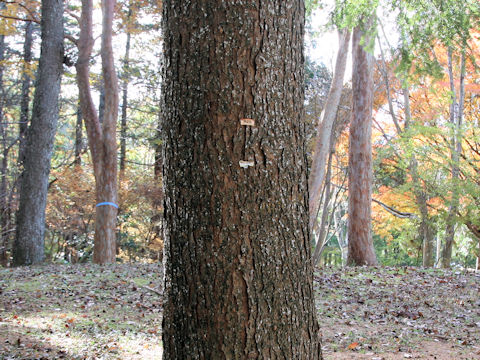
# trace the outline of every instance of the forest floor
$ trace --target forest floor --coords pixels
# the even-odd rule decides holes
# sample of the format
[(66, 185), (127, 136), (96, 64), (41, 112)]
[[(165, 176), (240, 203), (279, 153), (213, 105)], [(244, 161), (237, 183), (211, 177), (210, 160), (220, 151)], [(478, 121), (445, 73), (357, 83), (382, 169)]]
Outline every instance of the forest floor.
[[(162, 306), (161, 291), (162, 268), (158, 264), (127, 264), (103, 266), (88, 264), (84, 265), (51, 265), (0, 270), (0, 359), (158, 359), (162, 351), (160, 335)], [(349, 359), (436, 359), (443, 360), (480, 359), (480, 274), (468, 272), (385, 267), (381, 268), (349, 268), (344, 270), (324, 269), (315, 273), (315, 287), (319, 320), (323, 334), (324, 356), (326, 360)]]

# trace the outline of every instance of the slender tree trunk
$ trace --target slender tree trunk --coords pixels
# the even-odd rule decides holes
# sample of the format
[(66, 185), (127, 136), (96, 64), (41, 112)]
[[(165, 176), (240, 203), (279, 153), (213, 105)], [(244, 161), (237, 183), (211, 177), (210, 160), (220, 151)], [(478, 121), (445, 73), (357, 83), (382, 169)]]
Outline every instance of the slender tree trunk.
[(450, 120), (453, 127), (453, 134), (451, 148), (451, 160), (452, 164), (451, 171), (452, 188), (451, 201), (447, 218), (447, 222), (444, 246), (442, 250), (442, 268), (450, 268), (452, 253), (452, 249), (455, 237), (457, 213), (459, 204), (459, 179), (460, 173), (459, 162), (462, 149), (462, 144), (461, 129), (463, 117), (463, 112), (465, 92), (465, 50), (462, 50), (460, 69), (460, 89), (458, 103), (457, 107), (456, 91), (454, 81), (452, 54), (452, 49), (448, 48), (448, 66), (449, 72), (451, 97), (452, 102), (450, 108)]
[(20, 109), (19, 136), (18, 165), (22, 166), (25, 156), (25, 135), (28, 127), (30, 95), (30, 90), (31, 78), (30, 74), (31, 70), (32, 50), (33, 26), (33, 22), (27, 22), (25, 30), (24, 51), (24, 55), (23, 59), (24, 61), (22, 79), (22, 87)]
[[(2, 164), (0, 170), (1, 179), (0, 180), (0, 265), (7, 266), (8, 262), (7, 254), (8, 242), (8, 229), (9, 215), (7, 199), (7, 180), (8, 158), (8, 151), (5, 155), (5, 149), (7, 148), (4, 124), (4, 101), (5, 97), (3, 79), (4, 71), (4, 67), (0, 65), (0, 134), (1, 136), (3, 149), (2, 154)], [(0, 36), (0, 62), (4, 61), (5, 53), (5, 37), (2, 33)], [(4, 4), (0, 4), (0, 9), (3, 9)]]
[(476, 271), (480, 271), (480, 238), (478, 238), (478, 244), (476, 258)]
[(424, 267), (433, 267), (435, 262), (435, 231), (430, 220), (427, 203), (427, 196), (421, 187), (421, 182), (418, 173), (418, 165), (415, 157), (412, 157), (409, 167), (412, 178), (416, 202), (420, 212), (420, 220), (419, 231), (422, 241), (422, 259)]
[(100, 124), (103, 124), (104, 115), (105, 111), (105, 86), (103, 78), (103, 76), (100, 80), (101, 82), (99, 94), (99, 105), (98, 116)]
[(81, 157), (83, 150), (83, 120), (81, 108), (80, 103), (78, 105), (76, 117), (75, 136), (74, 161), (75, 165), (81, 165)]
[[(434, 265), (435, 234), (436, 232), (429, 215), (427, 203), (427, 195), (424, 190), (418, 171), (418, 163), (413, 153), (410, 158), (408, 169), (411, 175), (414, 195), (416, 203), (420, 211), (420, 217), (419, 234), (422, 240), (423, 266), (430, 267)], [(407, 80), (408, 74), (404, 74), (402, 90), (403, 91), (405, 122), (404, 130), (402, 130), (398, 121), (394, 110), (394, 106), (390, 92), (391, 90), (383, 52), (381, 48), (382, 61), (384, 72), (384, 76), (390, 113), (398, 135), (401, 136), (407, 132), (411, 124), (412, 120), (411, 115), (409, 89)], [(405, 39), (401, 38), (402, 42), (405, 43)]]
[[(332, 160), (333, 152), (331, 151), (328, 161), (327, 170), (325, 181), (325, 197), (320, 226), (320, 231), (318, 235), (318, 240), (316, 241), (315, 250), (312, 258), (314, 267), (317, 265), (322, 255), (325, 245), (325, 241), (328, 231), (328, 223), (327, 225), (329, 203), (331, 199), (331, 174)], [(333, 142), (333, 140), (330, 141)]]
[(21, 178), (19, 208), (17, 215), (17, 225), (13, 256), (14, 265), (26, 265), (40, 263), (44, 258), (44, 246), (45, 212), (51, 156), (58, 117), (58, 101), (63, 64), (63, 0), (43, 0), (42, 5), (42, 17), (41, 24), (42, 34), (41, 53), (35, 92), (31, 124), (26, 135), (24, 171)]
[[(435, 234), (436, 232), (429, 214), (427, 202), (427, 194), (423, 189), (420, 177), (418, 171), (418, 163), (414, 154), (412, 154), (408, 168), (412, 178), (413, 192), (415, 196), (415, 200), (420, 212), (420, 217), (419, 234), (422, 240), (422, 261), (424, 267), (432, 267), (434, 264)], [(407, 131), (411, 124), (411, 115), (409, 93), (408, 85), (404, 84), (403, 89), (405, 120), (405, 131)]]
[(128, 97), (129, 73), (129, 58), (131, 37), (130, 26), (129, 22), (132, 14), (131, 6), (129, 5), (127, 20), (127, 37), (125, 49), (125, 53), (123, 65), (123, 84), (122, 95), (121, 118), (120, 141), (120, 177), (123, 177), (125, 169), (126, 153), (127, 122)]
[(93, 261), (97, 263), (109, 263), (115, 261), (116, 247), (117, 183), (117, 167), (116, 124), (118, 112), (118, 96), (117, 79), (114, 67), (112, 45), (112, 25), (115, 0), (102, 0), (103, 21), (101, 54), (102, 58), (102, 70), (105, 92), (105, 107), (103, 122), (100, 123), (91, 95), (89, 80), (89, 61), (93, 45), (92, 28), (92, 15), (93, 5), (92, 0), (82, 0), (81, 30), (78, 43), (79, 55), (76, 66), (80, 100), (82, 111), (86, 126), (90, 150), (93, 164), (96, 183), (96, 197), (97, 201), (95, 223), (94, 252)]
[(320, 200), (325, 174), (325, 168), (327, 156), (330, 146), (330, 140), (332, 136), (332, 131), (336, 116), (342, 93), (344, 76), (346, 68), (351, 33), (346, 29), (339, 33), (339, 48), (337, 56), (334, 74), (328, 96), (327, 97), (323, 118), (317, 125), (318, 135), (316, 140), (312, 166), (309, 178), (309, 191), (310, 195), (309, 202), (309, 207), (310, 219), (309, 223), (311, 231), (314, 227), (320, 204)]
[(367, 52), (361, 42), (368, 43), (369, 37), (357, 26), (353, 33), (353, 77), (352, 81), (353, 95), (352, 118), (350, 128), (349, 161), (349, 242), (348, 265), (377, 265), (371, 232), (371, 202), (372, 180), (372, 157), (371, 134), (373, 95), (373, 55)]
[(466, 221), (465, 224), (474, 236), (478, 243), (478, 245), (476, 253), (476, 271), (480, 270), (480, 226), (478, 226), (474, 225), (471, 221)]
[(162, 118), (161, 114), (158, 118), (158, 123), (156, 131), (156, 139), (158, 139), (154, 146), (154, 153), (155, 151), (154, 160), (154, 177), (157, 182), (159, 182), (162, 180), (163, 158), (163, 142), (159, 140), (163, 137), (162, 130)]
[(165, 65), (163, 95), (165, 154), (165, 180), (166, 256), (163, 331), (164, 359), (320, 359), (321, 354), (312, 283), (312, 269), (308, 224), (308, 188), (303, 111), (303, 69), (304, 3), (296, 0), (267, 0), (247, 3), (218, 0), (194, 1), (168, 0), (163, 2), (163, 22)]

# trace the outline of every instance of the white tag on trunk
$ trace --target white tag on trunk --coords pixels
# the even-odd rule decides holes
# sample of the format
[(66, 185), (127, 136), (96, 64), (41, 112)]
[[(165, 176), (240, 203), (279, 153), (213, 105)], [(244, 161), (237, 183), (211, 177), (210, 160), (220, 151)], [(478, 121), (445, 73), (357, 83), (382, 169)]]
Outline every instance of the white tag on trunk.
[(244, 168), (248, 168), (250, 166), (254, 166), (254, 161), (244, 161), (243, 160), (239, 161), (239, 163), (240, 167)]

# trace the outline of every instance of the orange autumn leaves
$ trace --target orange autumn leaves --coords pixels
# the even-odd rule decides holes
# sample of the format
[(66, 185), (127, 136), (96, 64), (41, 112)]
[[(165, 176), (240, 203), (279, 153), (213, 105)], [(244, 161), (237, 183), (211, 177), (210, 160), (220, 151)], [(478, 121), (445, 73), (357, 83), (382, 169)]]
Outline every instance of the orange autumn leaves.
[[(374, 190), (374, 198), (399, 211), (418, 215), (419, 211), (416, 204), (408, 167), (412, 154), (418, 162), (421, 190), (427, 194), (427, 204), (431, 217), (440, 218), (448, 212), (451, 190), (454, 183), (450, 175), (451, 161), (451, 140), (454, 129), (450, 123), (450, 107), (452, 96), (448, 74), (447, 49), (438, 44), (430, 50), (444, 73), (441, 78), (415, 73), (412, 68), (410, 87), (411, 128), (403, 134), (398, 134), (394, 126), (388, 107), (388, 101), (383, 75), (378, 70), (376, 75), (377, 91), (374, 105), (376, 110), (372, 135), (377, 168), (373, 171), (378, 175)], [(480, 184), (477, 179), (480, 172), (480, 142), (476, 130), (479, 120), (480, 75), (472, 59), (480, 55), (480, 37), (476, 33), (468, 43), (467, 52), (465, 87), (465, 102), (463, 115), (462, 142), (463, 148), (460, 161), (460, 176), (461, 188), (459, 217), (466, 216), (472, 203), (477, 199), (474, 194)], [(395, 217), (375, 202), (372, 209), (374, 233), (389, 241), (393, 240), (397, 235), (413, 225), (412, 219)], [(388, 63), (391, 96), (395, 107), (395, 115), (402, 127), (405, 123), (404, 104), (401, 83), (394, 74), (395, 63)], [(453, 67), (455, 91), (457, 100), (460, 92), (460, 52), (457, 47), (453, 52)], [(392, 175), (396, 172), (403, 173), (404, 181), (400, 183), (388, 180), (389, 171)], [(386, 152), (387, 148), (394, 149)]]

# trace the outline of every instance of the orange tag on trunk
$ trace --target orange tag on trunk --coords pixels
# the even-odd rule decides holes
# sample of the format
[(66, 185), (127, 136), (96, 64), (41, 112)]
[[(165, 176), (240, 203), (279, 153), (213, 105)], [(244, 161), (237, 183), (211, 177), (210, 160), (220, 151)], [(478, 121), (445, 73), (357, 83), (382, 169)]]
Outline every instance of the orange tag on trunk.
[(244, 118), (245, 119), (240, 119), (241, 125), (246, 126), (255, 126), (255, 121), (254, 119)]

